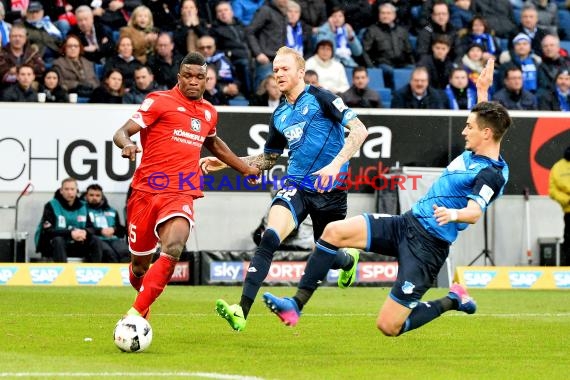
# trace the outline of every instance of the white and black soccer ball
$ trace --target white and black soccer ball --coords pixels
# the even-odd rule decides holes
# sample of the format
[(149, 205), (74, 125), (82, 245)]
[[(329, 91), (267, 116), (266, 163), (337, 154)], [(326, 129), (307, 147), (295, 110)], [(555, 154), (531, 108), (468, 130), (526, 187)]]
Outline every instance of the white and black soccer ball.
[(119, 349), (125, 352), (141, 352), (148, 348), (151, 344), (153, 335), (152, 328), (146, 319), (139, 316), (129, 315), (120, 319), (116, 324), (113, 335), (115, 344)]

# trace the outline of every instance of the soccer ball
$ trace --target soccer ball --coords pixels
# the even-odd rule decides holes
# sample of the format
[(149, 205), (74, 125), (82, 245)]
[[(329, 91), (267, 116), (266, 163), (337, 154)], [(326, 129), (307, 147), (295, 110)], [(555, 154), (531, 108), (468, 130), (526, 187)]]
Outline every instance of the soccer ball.
[(151, 344), (153, 335), (151, 327), (147, 320), (139, 316), (129, 315), (120, 319), (116, 324), (113, 335), (115, 344), (119, 349), (125, 352), (141, 352), (148, 348)]

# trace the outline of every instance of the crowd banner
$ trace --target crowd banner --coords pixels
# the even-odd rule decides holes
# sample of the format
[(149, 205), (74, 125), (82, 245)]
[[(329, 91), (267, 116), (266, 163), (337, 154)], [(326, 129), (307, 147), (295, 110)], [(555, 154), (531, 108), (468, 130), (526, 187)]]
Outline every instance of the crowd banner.
[[(137, 163), (121, 158), (119, 149), (112, 144), (113, 133), (136, 111), (136, 106), (76, 104), (72, 106), (52, 104), (0, 104), (2, 123), (0, 133), (0, 191), (19, 191), (29, 182), (33, 183), (36, 191), (55, 191), (62, 179), (70, 176), (79, 179), (81, 189), (93, 182), (99, 182), (107, 192), (126, 192)], [(444, 167), (465, 148), (462, 133), (468, 112), (424, 110), (356, 110), (360, 118), (368, 128), (369, 136), (351, 162), (350, 172), (346, 173), (351, 191), (373, 192), (377, 183), (386, 184), (381, 179), (393, 166)], [(502, 145), (502, 152), (510, 167), (510, 179), (505, 193), (520, 195), (525, 187), (529, 187), (532, 194), (547, 195), (549, 169), (562, 155), (564, 148), (570, 144), (570, 119), (562, 113), (546, 112), (511, 112), (514, 122), (512, 130), (508, 132)], [(224, 139), (239, 156), (262, 153), (269, 126), (270, 111), (261, 107), (219, 107), (218, 135)], [(228, 169), (203, 178), (203, 188), (208, 191), (264, 191), (268, 187), (260, 184), (256, 187), (249, 186), (246, 180)], [(263, 174), (271, 186), (275, 178), (283, 178), (287, 162), (285, 153), (272, 170)], [(413, 184), (400, 182), (399, 187)], [(186, 176), (192, 173), (178, 173)]]
[(493, 289), (570, 289), (570, 267), (507, 267), (481, 266), (463, 267), (461, 266), (456, 268), (455, 278), (454, 281), (462, 284), (470, 288)]

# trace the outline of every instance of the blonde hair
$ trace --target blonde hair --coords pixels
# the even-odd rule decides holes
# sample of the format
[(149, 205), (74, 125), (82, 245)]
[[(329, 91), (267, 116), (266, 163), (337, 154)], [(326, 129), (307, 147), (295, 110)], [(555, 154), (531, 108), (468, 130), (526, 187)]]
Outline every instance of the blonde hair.
[(284, 46), (280, 48), (276, 51), (276, 56), (281, 55), (293, 55), (299, 69), (305, 69), (305, 61), (302, 55), (297, 51), (291, 48)]
[(144, 29), (150, 29), (154, 28), (153, 15), (150, 9), (144, 5), (140, 5), (135, 8), (132, 13), (129, 20), (127, 25), (131, 27), (135, 27), (136, 26), (135, 21), (136, 20), (139, 13), (146, 13), (149, 17), (149, 25)]

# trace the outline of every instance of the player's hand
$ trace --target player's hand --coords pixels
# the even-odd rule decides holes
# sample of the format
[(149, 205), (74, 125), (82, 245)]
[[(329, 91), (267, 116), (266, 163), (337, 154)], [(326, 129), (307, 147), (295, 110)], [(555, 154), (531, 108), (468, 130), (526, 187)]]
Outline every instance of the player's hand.
[(488, 91), (493, 82), (494, 69), (494, 65), (495, 61), (494, 58), (489, 58), (485, 66), (481, 72), (478, 78), (476, 83), (476, 87), (478, 91)]
[[(442, 226), (449, 223), (453, 221), (452, 216), (451, 210), (444, 207), (440, 207), (434, 204), (433, 206), (434, 214), (434, 218), (435, 218), (438, 225)], [(457, 212), (457, 209), (453, 211)]]
[(259, 183), (259, 177), (261, 173), (261, 171), (258, 167), (254, 166), (248, 166), (248, 168), (246, 172), (241, 174), (246, 177), (249, 184), (254, 185)]
[(133, 144), (127, 144), (127, 145), (123, 147), (121, 154), (123, 158), (128, 158), (132, 161), (136, 161), (136, 154), (141, 152), (142, 150), (137, 146)]
[(319, 170), (311, 174), (317, 176), (314, 186), (318, 193), (330, 192), (333, 188), (334, 183), (339, 173), (340, 169), (333, 161), (331, 163)]
[(204, 157), (199, 160), (199, 164), (203, 174), (206, 174), (224, 169), (228, 167), (226, 164), (217, 158), (212, 156), (207, 156), (209, 157)]

